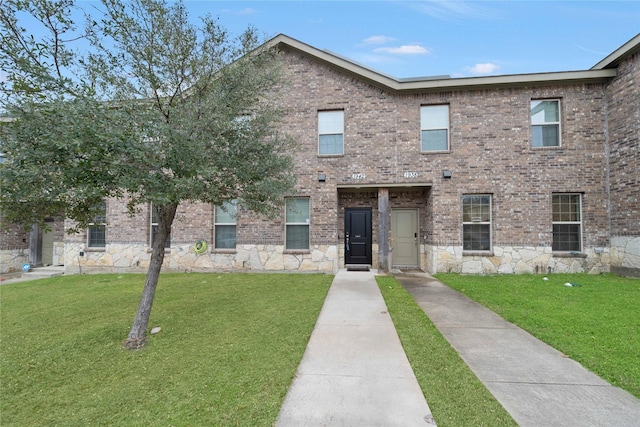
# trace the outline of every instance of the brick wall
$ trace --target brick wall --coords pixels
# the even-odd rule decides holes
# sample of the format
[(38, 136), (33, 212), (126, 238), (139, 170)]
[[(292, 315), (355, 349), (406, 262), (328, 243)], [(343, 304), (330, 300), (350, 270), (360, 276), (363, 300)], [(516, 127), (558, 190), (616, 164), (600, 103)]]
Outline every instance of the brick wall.
[[(430, 213), (432, 224), (425, 226), (430, 232), (429, 241), (461, 244), (461, 195), (468, 193), (488, 193), (493, 195), (494, 242), (505, 244), (551, 245), (551, 193), (556, 192), (583, 192), (584, 246), (603, 246), (608, 244), (608, 225), (606, 205), (605, 110), (603, 85), (580, 85), (424, 93), (401, 95), (390, 94), (293, 53), (289, 59), (291, 89), (284, 102), (291, 109), (286, 121), (287, 128), (301, 146), (303, 152), (297, 157), (299, 184), (302, 188), (308, 187), (319, 172), (327, 173), (327, 183), (344, 185), (427, 182), (432, 185)], [(531, 149), (529, 103), (535, 98), (559, 98), (562, 106), (562, 148)], [(420, 106), (441, 103), (450, 105), (451, 152), (447, 153), (420, 154)], [(317, 151), (317, 111), (332, 108), (345, 109), (345, 156), (319, 157), (314, 155)], [(453, 171), (452, 180), (443, 180), (441, 175), (443, 168)], [(364, 174), (366, 178), (360, 182), (353, 182), (352, 173)], [(408, 171), (420, 173), (414, 180), (402, 177)], [(320, 222), (330, 223), (329, 217), (324, 221), (320, 211)]]
[[(239, 209), (237, 227), (238, 254), (213, 254), (207, 263), (193, 254), (179, 258), (177, 252), (187, 254), (195, 241), (201, 238), (213, 243), (213, 207), (199, 204), (180, 206), (172, 234), (172, 259), (177, 269), (185, 269), (181, 262), (192, 262), (189, 267), (272, 269), (325, 269), (342, 256), (344, 207), (372, 207), (374, 246), (378, 246), (378, 188), (390, 185), (389, 206), (419, 208), (422, 264), (430, 270), (472, 271), (495, 272), (540, 272), (552, 267), (560, 271), (606, 271), (608, 265), (599, 248), (608, 250), (610, 231), (607, 183), (607, 128), (612, 160), (611, 180), (621, 197), (612, 198), (612, 228), (619, 233), (632, 231), (638, 215), (638, 175), (624, 166), (638, 160), (638, 117), (624, 113), (624, 104), (638, 105), (638, 56), (625, 67), (610, 90), (606, 84), (574, 84), (396, 94), (388, 92), (292, 50), (284, 55), (287, 84), (275, 94), (287, 109), (282, 128), (296, 140), (295, 167), (298, 182), (293, 196), (310, 197), (310, 253), (299, 256), (284, 253), (284, 211), (280, 218), (267, 219)], [(583, 222), (582, 235), (584, 259), (557, 260), (551, 252), (551, 195), (556, 192), (582, 193)], [(492, 238), (496, 253), (478, 258), (462, 253), (462, 195), (483, 193), (492, 195)], [(561, 99), (561, 148), (531, 148), (530, 100), (546, 98)], [(148, 206), (141, 206), (140, 213), (131, 219), (123, 202), (108, 202), (107, 243), (146, 245), (149, 238)], [(450, 151), (445, 153), (420, 153), (420, 106), (446, 103), (450, 110)], [(343, 109), (345, 154), (341, 156), (318, 156), (317, 111)], [(78, 249), (87, 236), (78, 235), (66, 240)], [(452, 179), (442, 179), (443, 169), (452, 171)], [(326, 174), (326, 182), (319, 182), (318, 174)], [(272, 253), (280, 254), (276, 259), (268, 260)], [(507, 266), (505, 259), (518, 258)]]
[(29, 261), (29, 233), (24, 231), (21, 227), (17, 227), (4, 221), (0, 218), (0, 274), (12, 273), (21, 271), (21, 266), (25, 263)]
[(640, 79), (640, 53), (636, 53), (622, 63), (618, 68), (618, 75), (609, 86), (607, 91), (608, 107), (608, 133), (610, 156), (610, 184), (612, 253), (611, 266), (612, 271), (640, 277), (640, 93), (638, 86)]
[(7, 250), (19, 250), (28, 249), (29, 245), (29, 232), (24, 230), (20, 227), (14, 225), (5, 221), (0, 215), (0, 250), (4, 251)]

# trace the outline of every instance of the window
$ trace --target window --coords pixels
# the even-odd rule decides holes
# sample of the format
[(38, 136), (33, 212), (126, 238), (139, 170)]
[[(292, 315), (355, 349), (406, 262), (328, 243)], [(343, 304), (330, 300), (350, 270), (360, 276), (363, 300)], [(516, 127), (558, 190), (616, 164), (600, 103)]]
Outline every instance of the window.
[(560, 100), (532, 100), (531, 105), (532, 143), (532, 147), (556, 147), (560, 146)]
[[(153, 246), (154, 239), (158, 229), (158, 224), (156, 212), (152, 203), (150, 206), (150, 223), (151, 227), (150, 234), (150, 246)], [(169, 248), (171, 243), (171, 235), (169, 234), (165, 243), (165, 248)]]
[(338, 155), (344, 153), (344, 111), (322, 111), (318, 113), (319, 150), (319, 155)]
[(285, 249), (309, 249), (309, 225), (310, 221), (309, 216), (309, 198), (291, 198), (286, 200), (286, 220), (285, 218), (286, 227), (285, 231), (286, 237)]
[(580, 194), (556, 194), (552, 196), (552, 220), (553, 234), (552, 251), (558, 251), (577, 252), (581, 251), (581, 198)]
[(236, 218), (237, 212), (236, 201), (226, 202), (221, 206), (215, 206), (215, 248), (222, 249), (236, 249)]
[(421, 106), (421, 152), (438, 151), (445, 151), (449, 150), (449, 105), (437, 105), (433, 106)]
[(93, 248), (104, 248), (106, 245), (106, 203), (104, 200), (100, 205), (96, 207), (96, 213), (93, 218), (91, 223), (89, 223), (88, 234), (88, 247)]
[(465, 195), (463, 198), (463, 250), (476, 251), (487, 251), (491, 250), (491, 195)]

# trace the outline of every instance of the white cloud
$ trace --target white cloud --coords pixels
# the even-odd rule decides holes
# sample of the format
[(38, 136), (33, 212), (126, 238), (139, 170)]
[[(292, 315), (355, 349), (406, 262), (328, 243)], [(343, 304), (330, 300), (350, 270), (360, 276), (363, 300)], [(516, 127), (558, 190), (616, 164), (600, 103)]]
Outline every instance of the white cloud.
[(237, 12), (238, 15), (252, 15), (257, 13), (259, 12), (255, 9), (250, 7), (247, 7)]
[(417, 44), (411, 45), (403, 45), (399, 47), (382, 47), (374, 49), (374, 52), (380, 53), (384, 53), (398, 55), (410, 55), (429, 54), (430, 52), (429, 50)]
[(376, 35), (367, 38), (362, 41), (366, 45), (370, 45), (374, 44), (377, 45), (386, 44), (397, 40), (395, 38), (381, 35)]
[(498, 70), (500, 67), (499, 65), (492, 63), (480, 63), (470, 67), (468, 67), (465, 69), (473, 74), (490, 74)]

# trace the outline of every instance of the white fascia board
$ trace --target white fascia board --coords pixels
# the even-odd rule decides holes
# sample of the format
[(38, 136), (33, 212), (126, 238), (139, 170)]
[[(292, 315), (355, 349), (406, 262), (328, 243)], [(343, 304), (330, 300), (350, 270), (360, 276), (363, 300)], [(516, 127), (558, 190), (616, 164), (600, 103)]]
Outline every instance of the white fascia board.
[(608, 68), (616, 66), (623, 59), (629, 55), (640, 50), (640, 33), (634, 37), (622, 46), (616, 50), (592, 67), (591, 70), (596, 70)]
[(469, 89), (487, 87), (495, 87), (534, 86), (556, 84), (564, 84), (576, 82), (590, 82), (590, 83), (609, 80), (617, 75), (617, 70), (614, 69), (610, 70), (594, 70), (563, 72), (507, 75), (465, 78), (458, 78), (443, 80), (429, 80), (417, 82), (405, 82), (401, 84), (400, 91), (410, 91), (414, 92), (424, 90), (431, 90), (435, 89), (442, 90)]

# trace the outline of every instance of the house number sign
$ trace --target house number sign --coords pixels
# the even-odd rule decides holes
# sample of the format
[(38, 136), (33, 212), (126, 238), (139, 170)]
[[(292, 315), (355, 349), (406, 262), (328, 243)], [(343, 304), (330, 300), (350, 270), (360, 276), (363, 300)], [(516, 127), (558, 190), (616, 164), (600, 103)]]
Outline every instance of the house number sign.
[(352, 179), (357, 180), (362, 180), (366, 178), (366, 175), (362, 173), (356, 173), (352, 174)]
[(404, 172), (404, 178), (417, 178), (419, 177), (419, 173), (417, 172)]

